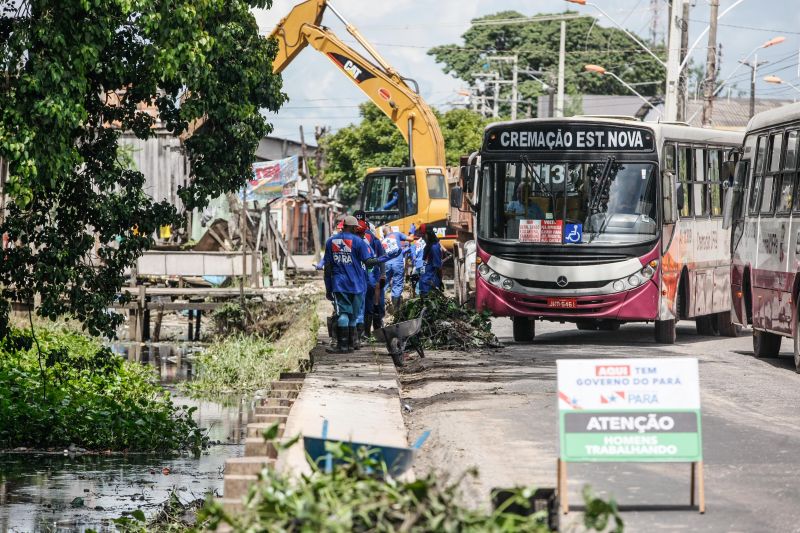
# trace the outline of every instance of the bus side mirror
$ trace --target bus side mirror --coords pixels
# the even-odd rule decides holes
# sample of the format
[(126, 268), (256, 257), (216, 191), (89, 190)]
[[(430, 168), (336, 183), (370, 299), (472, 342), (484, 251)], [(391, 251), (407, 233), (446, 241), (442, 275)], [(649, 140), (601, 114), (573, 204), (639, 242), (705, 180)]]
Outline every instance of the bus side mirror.
[(465, 165), (461, 167), (461, 181), (464, 192), (465, 190), (468, 194), (474, 192), (475, 171), (476, 169), (475, 165)]
[(459, 186), (454, 186), (450, 191), (450, 206), (453, 208), (460, 209), (462, 204), (463, 198), (463, 189)]
[[(675, 191), (674, 178), (674, 173), (665, 170), (662, 174), (662, 194), (663, 220), (665, 224), (669, 224), (674, 223), (677, 219), (677, 213), (675, 209), (675, 205), (673, 191)], [(682, 202), (682, 195), (678, 193), (678, 202)], [(679, 205), (678, 210), (682, 209)]]
[(739, 160), (737, 164), (731, 161), (725, 162), (723, 168), (721, 176), (724, 195), (722, 216), (723, 220), (722, 225), (723, 229), (730, 229), (733, 225), (735, 220), (741, 218), (742, 204), (742, 197), (744, 190), (744, 182), (749, 170), (749, 160)]
[(735, 161), (725, 161), (722, 165), (720, 179), (723, 184), (728, 183), (728, 185), (732, 185), (733, 178), (735, 170)]

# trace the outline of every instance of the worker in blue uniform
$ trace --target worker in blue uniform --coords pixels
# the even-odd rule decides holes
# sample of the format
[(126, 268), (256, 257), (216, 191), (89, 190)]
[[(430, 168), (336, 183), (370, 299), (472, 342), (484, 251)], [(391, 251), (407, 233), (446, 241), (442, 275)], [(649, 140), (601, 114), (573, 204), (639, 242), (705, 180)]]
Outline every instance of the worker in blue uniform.
[(424, 298), (431, 290), (439, 290), (441, 286), (442, 272), (442, 249), (437, 236), (434, 231), (433, 227), (428, 226), (425, 232), (425, 240), (426, 242), (423, 253), (423, 264), (419, 282), (420, 294)]
[[(405, 254), (401, 253), (386, 263), (386, 283), (391, 289), (391, 299), (393, 312), (398, 312), (402, 298), (402, 293), (405, 280)], [(392, 231), (388, 225), (384, 227), (382, 244), (386, 253), (391, 255), (397, 252), (406, 252), (409, 249), (408, 244), (410, 238), (400, 231)]]
[[(367, 289), (364, 300), (363, 329), (358, 332), (366, 339), (370, 337), (372, 329), (383, 327), (383, 317), (385, 313), (385, 299), (383, 291), (386, 283), (386, 273), (385, 264), (381, 264), (370, 269), (367, 274)], [(358, 210), (353, 214), (359, 223), (364, 225), (364, 238), (370, 246), (375, 257), (382, 257), (385, 253), (382, 243), (370, 227), (364, 211)]]
[(385, 211), (395, 209), (397, 208), (399, 201), (399, 190), (395, 185), (389, 192), (389, 196), (387, 202), (382, 206), (382, 210)]
[(350, 353), (356, 337), (356, 321), (366, 288), (365, 267), (369, 268), (396, 257), (400, 252), (387, 254), (380, 258), (371, 257), (372, 253), (366, 241), (356, 235), (358, 221), (352, 216), (347, 216), (344, 220), (342, 232), (329, 238), (325, 246), (324, 278), (327, 298), (335, 302), (338, 317), (337, 328), (337, 346), (326, 349), (331, 353)]
[(426, 225), (422, 224), (416, 232), (415, 239), (411, 256), (412, 258), (412, 275), (417, 280), (414, 291), (418, 295), (420, 294), (419, 279), (422, 273), (424, 264), (423, 258), (423, 254), (426, 243), (424, 238)]

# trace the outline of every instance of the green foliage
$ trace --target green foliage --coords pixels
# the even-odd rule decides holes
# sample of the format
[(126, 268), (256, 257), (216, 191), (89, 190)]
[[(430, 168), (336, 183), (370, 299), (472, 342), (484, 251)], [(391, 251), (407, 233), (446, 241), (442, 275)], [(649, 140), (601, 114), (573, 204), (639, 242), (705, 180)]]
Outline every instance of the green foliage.
[(241, 391), (252, 391), (267, 386), (272, 380), (277, 378), (280, 372), (287, 369), (287, 362), (274, 349), (268, 341), (260, 337), (238, 333), (214, 342), (195, 360), (196, 378), (184, 385), (190, 392), (211, 395)]
[(47, 382), (46, 395), (40, 380), (39, 359), (36, 344), (29, 331), (12, 329), (0, 345), (0, 448), (26, 447), (45, 448), (62, 448), (72, 445), (92, 450), (110, 450), (152, 452), (174, 452), (186, 450), (199, 453), (208, 440), (192, 419), (192, 409), (175, 406), (168, 393), (159, 386), (152, 370), (137, 363), (125, 361), (112, 353), (96, 340), (75, 332), (53, 326), (36, 330), (36, 339), (42, 351), (42, 371)]
[(491, 329), (490, 313), (485, 311), (480, 313), (466, 306), (461, 306), (455, 298), (449, 297), (438, 291), (432, 291), (424, 298), (413, 298), (403, 302), (400, 311), (391, 319), (393, 323), (419, 318), (424, 308), (425, 312), (421, 332), (414, 338), (414, 342), (421, 342), (424, 349), (441, 349), (472, 350), (489, 347), (502, 347)]
[[(431, 49), (428, 53), (443, 65), (445, 72), (450, 73), (465, 81), (474, 82), (477, 74), (501, 69), (505, 78), (510, 80), (510, 65), (487, 59), (493, 56), (519, 55), (519, 68), (546, 71), (546, 78), (555, 79), (558, 64), (560, 33), (560, 21), (553, 20), (533, 23), (474, 25), (462, 35), (463, 44), (443, 45)], [(608, 94), (630, 95), (627, 89), (610, 77), (586, 72), (583, 66), (588, 63), (598, 64), (615, 73), (629, 83), (662, 80), (665, 74), (663, 66), (639, 47), (622, 31), (616, 28), (599, 26), (594, 17), (586, 16), (566, 21), (566, 45), (565, 80), (567, 93)], [(540, 83), (521, 74), (519, 89), (520, 99), (536, 100), (537, 96), (547, 94)], [(482, 21), (520, 18), (524, 16), (516, 11), (505, 11), (476, 19)], [(662, 84), (642, 85), (638, 90), (647, 97), (663, 92)], [(664, 47), (652, 45), (652, 49), (664, 60), (666, 53)], [(510, 98), (510, 87), (504, 86), (501, 90), (501, 98)], [(500, 114), (508, 114), (508, 105), (504, 104)]]
[[(530, 510), (530, 499), (535, 491), (531, 488), (516, 489), (504, 505), (491, 512), (465, 507), (460, 500), (460, 486), (466, 476), (477, 476), (475, 469), (468, 471), (453, 483), (444, 483), (433, 472), (412, 481), (402, 481), (389, 477), (387, 465), (380, 460), (379, 450), (354, 449), (346, 443), (328, 443), (326, 447), (333, 457), (333, 468), (329, 473), (312, 464), (312, 473), (295, 480), (290, 474), (274, 469), (263, 469), (258, 483), (252, 486), (245, 500), (245, 510), (233, 516), (226, 514), (219, 502), (209, 501), (197, 517), (210, 530), (227, 523), (235, 532), (268, 531), (395, 532), (517, 532), (543, 533), (548, 531), (545, 512), (537, 512), (524, 516), (504, 511), (512, 504)], [(587, 510), (595, 524), (607, 523), (610, 510), (596, 505)], [(281, 451), (295, 444), (296, 439), (286, 444), (275, 443)]]
[[(365, 103), (360, 106), (361, 122), (341, 129), (335, 133), (322, 138), (327, 162), (325, 181), (328, 186), (338, 184), (341, 188), (340, 196), (345, 204), (351, 204), (358, 196), (363, 178), (368, 168), (384, 166), (395, 167), (408, 165), (408, 152), (407, 145), (400, 132), (394, 124), (378, 107), (371, 103)], [(477, 114), (469, 110), (457, 109), (441, 114), (435, 111), (444, 137), (448, 165), (458, 165), (460, 155), (466, 155), (480, 148), (483, 129), (488, 122)]]
[(227, 336), (235, 332), (242, 332), (245, 324), (246, 318), (245, 312), (238, 303), (229, 302), (224, 305), (214, 310), (211, 316), (214, 331), (219, 335), (223, 336)]
[(180, 223), (175, 208), (164, 202), (154, 202), (144, 191), (144, 176), (130, 166), (130, 153), (119, 146), (120, 131), (126, 130), (143, 140), (154, 135), (155, 110), (168, 133), (177, 136), (187, 132), (192, 122), (204, 117), (204, 125), (183, 143), (191, 168), (191, 180), (178, 192), (187, 209), (203, 206), (207, 198), (240, 188), (251, 173), (253, 153), (260, 139), (271, 130), (260, 109), (278, 110), (283, 100), (280, 77), (271, 72), (277, 44), (262, 38), (250, 9), (270, 4), (269, 0), (112, 0), (100, 3), (83, 0), (44, 0), (36, 2), (0, 0), (0, 66), (6, 74), (0, 86), (0, 156), (10, 165), (6, 192), (13, 199), (0, 232), (7, 232), (15, 246), (5, 251), (0, 267), (3, 298), (30, 302), (37, 293), (43, 298), (37, 314), (51, 319), (69, 313), (84, 323), (92, 334), (112, 335), (122, 316), (105, 311), (124, 282), (121, 272), (152, 244), (152, 236), (159, 226)]
[(262, 470), (261, 481), (252, 487), (246, 499), (244, 512), (232, 516), (225, 513), (219, 503), (211, 502), (200, 514), (201, 519), (207, 520), (212, 529), (222, 523), (231, 525), (234, 531), (320, 531), (343, 532), (374, 531), (378, 532), (405, 531), (414, 532), (443, 531), (509, 532), (513, 531), (546, 532), (542, 515), (521, 516), (500, 512), (489, 513), (464, 507), (458, 502), (460, 480), (450, 485), (441, 485), (433, 474), (408, 482), (392, 479), (387, 474), (388, 467), (378, 459), (377, 450), (354, 450), (346, 444), (329, 444), (327, 449), (334, 457), (334, 467), (329, 474), (312, 465), (313, 473), (296, 480), (284, 473), (271, 469)]
[(584, 525), (587, 529), (593, 529), (599, 531), (606, 531), (610, 524), (612, 518), (614, 522), (614, 528), (608, 531), (612, 533), (623, 533), (624, 529), (624, 524), (618, 510), (616, 502), (612, 499), (607, 501), (595, 496), (590, 486), (586, 485), (583, 489), (583, 497), (585, 502)]
[(308, 353), (315, 344), (318, 325), (316, 306), (318, 299), (302, 297), (296, 300), (290, 300), (279, 305), (255, 304), (248, 307), (248, 320), (246, 333), (240, 330), (242, 311), (238, 305), (230, 304), (221, 308), (214, 319), (218, 334), (226, 333), (215, 340), (194, 362), (195, 378), (183, 386), (193, 394), (212, 397), (223, 393), (253, 391), (266, 388), (284, 371), (294, 371), (298, 369), (300, 360), (308, 357)]

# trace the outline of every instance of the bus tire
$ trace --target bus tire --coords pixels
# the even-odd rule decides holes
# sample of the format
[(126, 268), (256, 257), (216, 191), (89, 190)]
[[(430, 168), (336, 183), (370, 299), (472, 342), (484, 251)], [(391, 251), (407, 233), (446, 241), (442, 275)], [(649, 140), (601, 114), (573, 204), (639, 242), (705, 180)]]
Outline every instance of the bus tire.
[(715, 324), (717, 320), (716, 315), (702, 315), (704, 316), (699, 316), (695, 319), (697, 331), (699, 335), (710, 336), (716, 336), (716, 331)]
[(601, 320), (598, 326), (599, 330), (604, 331), (616, 331), (620, 329), (621, 323), (616, 320)]
[(773, 333), (761, 330), (753, 330), (753, 348), (755, 357), (760, 358), (769, 358), (778, 356), (782, 339), (781, 336)]
[(592, 320), (579, 320), (581, 321), (576, 321), (576, 325), (578, 330), (587, 331), (593, 331), (598, 329), (598, 325), (596, 321)]
[(730, 337), (738, 337), (741, 331), (741, 327), (733, 323), (733, 318), (734, 310), (729, 310), (731, 311), (721, 312), (716, 314), (716, 328), (721, 336)]
[(793, 354), (796, 373), (800, 373), (800, 306), (795, 313), (795, 320), (793, 336)]
[(535, 335), (535, 322), (531, 319), (527, 317), (513, 317), (513, 338), (515, 342), (533, 342)]
[(655, 342), (662, 344), (674, 344), (676, 339), (676, 319), (671, 319), (669, 320), (655, 320)]

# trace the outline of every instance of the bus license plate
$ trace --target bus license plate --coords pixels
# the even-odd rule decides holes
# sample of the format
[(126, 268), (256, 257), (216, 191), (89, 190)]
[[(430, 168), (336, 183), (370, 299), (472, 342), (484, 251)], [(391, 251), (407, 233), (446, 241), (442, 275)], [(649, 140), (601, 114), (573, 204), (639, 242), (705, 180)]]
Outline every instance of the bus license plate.
[(575, 309), (577, 306), (577, 300), (574, 298), (548, 298), (547, 303), (548, 307), (550, 308), (571, 309)]

